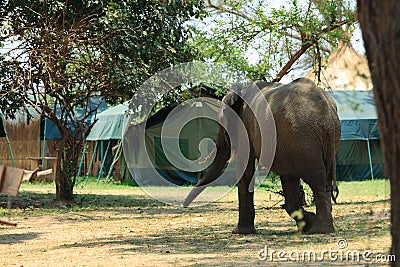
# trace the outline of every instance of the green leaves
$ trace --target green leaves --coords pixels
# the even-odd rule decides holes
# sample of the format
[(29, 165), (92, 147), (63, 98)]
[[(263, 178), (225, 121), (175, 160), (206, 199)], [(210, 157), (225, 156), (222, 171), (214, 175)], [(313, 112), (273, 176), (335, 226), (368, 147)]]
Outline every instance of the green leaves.
[[(88, 109), (91, 97), (102, 96), (111, 104), (128, 100), (145, 80), (158, 71), (177, 63), (193, 60), (194, 48), (186, 44), (186, 40), (189, 35), (185, 23), (190, 18), (198, 16), (201, 9), (201, 1), (191, 0), (187, 1), (173, 0), (166, 1), (146, 0), (122, 0), (110, 1), (106, 0), (72, 1), (53, 0), (39, 1), (16, 0), (7, 2), (1, 7), (0, 30), (2, 43), (7, 40), (19, 40), (18, 44), (8, 56), (0, 56), (0, 104), (3, 111), (10, 116), (21, 107), (30, 106), (54, 122), (62, 136), (59, 148), (63, 171), (57, 179), (62, 182), (57, 185), (63, 190), (69, 191), (74, 183), (70, 181), (76, 174), (77, 160), (82, 144), (81, 136), (86, 136), (91, 123), (86, 119), (97, 109)], [(79, 119), (75, 112), (77, 108), (81, 108), (83, 114)]]
[(60, 101), (64, 99), (59, 88), (69, 88), (66, 90), (76, 90), (87, 91), (86, 95), (99, 94), (106, 96), (111, 102), (128, 100), (141, 83), (156, 72), (173, 64), (193, 60), (194, 47), (188, 46), (185, 41), (189, 34), (184, 22), (201, 12), (201, 1), (158, 1), (132, 0), (110, 1), (72, 1), (68, 2), (56, 0), (31, 2), (26, 0), (9, 1), (4, 8), (7, 23), (3, 23), (1, 27), (2, 36), (7, 36), (22, 40), (17, 52), (28, 60), (20, 63), (16, 58), (8, 60), (4, 59), (0, 62), (4, 71), (12, 69), (4, 67), (10, 64), (26, 73), (31, 73), (26, 76), (16, 72), (12, 75), (2, 78), (2, 89), (6, 84), (23, 85), (24, 92), (41, 90), (33, 87), (31, 80), (34, 80), (49, 92), (54, 92), (53, 97), (59, 95)]
[[(295, 1), (289, 0), (285, 2), (269, 1), (270, 2), (252, 0), (244, 2), (218, 1), (208, 1), (209, 18), (198, 23), (198, 27), (193, 38), (191, 45), (199, 48), (199, 58), (207, 58), (220, 62), (226, 62), (232, 66), (247, 73), (250, 79), (259, 79), (264, 76), (269, 80), (273, 79), (286, 67), (290, 69), (297, 66), (288, 64), (291, 60), (298, 61), (294, 56), (306, 45), (312, 46), (306, 49), (304, 56), (300, 59), (305, 67), (311, 67), (317, 59), (326, 54), (342, 39), (349, 35), (346, 32), (353, 28), (334, 28), (337, 24), (346, 20), (346, 24), (351, 25), (355, 23), (354, 9), (349, 1), (325, 0)], [(319, 52), (315, 52), (317, 46)]]

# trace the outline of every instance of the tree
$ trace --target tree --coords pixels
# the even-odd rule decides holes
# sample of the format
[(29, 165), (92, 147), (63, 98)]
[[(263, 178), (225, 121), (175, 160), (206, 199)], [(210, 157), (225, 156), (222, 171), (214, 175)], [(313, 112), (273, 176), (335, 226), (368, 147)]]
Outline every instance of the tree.
[[(201, 5), (196, 1), (135, 1), (131, 0), (111, 1), (65, 1), (59, 0), (43, 1), (11, 0), (2, 2), (0, 9), (0, 40), (2, 44), (11, 42), (14, 47), (11, 51), (0, 57), (0, 101), (6, 116), (12, 116), (14, 111), (28, 105), (40, 114), (55, 123), (62, 137), (56, 145), (58, 161), (58, 168), (56, 176), (56, 199), (62, 201), (71, 201), (78, 168), (78, 159), (82, 149), (84, 138), (88, 133), (93, 125), (86, 119), (97, 111), (95, 106), (92, 98), (101, 98), (111, 103), (127, 100), (132, 96), (136, 88), (155, 72), (178, 62), (190, 61), (193, 57), (193, 51), (184, 44), (189, 34), (184, 24), (188, 19), (198, 15)], [(76, 113), (78, 108), (84, 115), (79, 118)]]
[(398, 45), (400, 41), (400, 2), (393, 0), (377, 1), (357, 0), (358, 8), (359, 20), (361, 27), (373, 83), (380, 131), (382, 141), (385, 160), (386, 172), (390, 179), (391, 189), (391, 225), (392, 243), (391, 254), (395, 255), (397, 262), (392, 262), (392, 266), (400, 266), (400, 170), (398, 166), (400, 159), (400, 87), (399, 79), (400, 75), (400, 54)]
[[(333, 0), (285, 1), (259, 1), (255, 0), (249, 1), (225, 0), (226, 1), (207, 0), (205, 8), (211, 17), (206, 17), (195, 25), (195, 36), (192, 44), (201, 52), (201, 56), (220, 62), (226, 62), (235, 68), (246, 72), (250, 79), (256, 80), (263, 77), (267, 80), (279, 81), (282, 77), (289, 73), (301, 59), (302, 67), (314, 65), (321, 67), (322, 60), (340, 40), (348, 40), (356, 22), (355, 7), (351, 5), (351, 1)], [(209, 25), (210, 20), (214, 21), (214, 26)]]

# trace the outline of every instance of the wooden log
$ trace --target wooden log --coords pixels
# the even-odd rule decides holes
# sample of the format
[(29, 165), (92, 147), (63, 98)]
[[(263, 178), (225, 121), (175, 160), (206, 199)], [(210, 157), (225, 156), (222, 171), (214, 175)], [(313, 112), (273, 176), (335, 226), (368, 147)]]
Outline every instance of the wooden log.
[(49, 183), (53, 182), (54, 178), (52, 169), (48, 169), (43, 171), (39, 171), (36, 173), (36, 177), (34, 177), (34, 181), (32, 178), (31, 181), (40, 182), (49, 182)]
[(24, 170), (22, 181), (29, 181), (31, 182), (35, 180), (37, 175), (37, 173), (41, 167), (40, 165), (39, 167), (38, 167), (33, 171)]
[(14, 227), (18, 225), (15, 223), (10, 222), (6, 221), (4, 221), (0, 220), (0, 225), (3, 225), (14, 226)]

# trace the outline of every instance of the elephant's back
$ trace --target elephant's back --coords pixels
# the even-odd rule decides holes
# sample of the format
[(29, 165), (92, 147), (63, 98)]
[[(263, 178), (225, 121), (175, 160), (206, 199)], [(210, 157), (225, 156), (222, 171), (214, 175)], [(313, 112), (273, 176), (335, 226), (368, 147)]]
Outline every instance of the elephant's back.
[(339, 123), (335, 110), (336, 106), (332, 106), (332, 101), (329, 99), (330, 95), (318, 87), (310, 79), (298, 79), (289, 84), (280, 86), (272, 90), (264, 91), (274, 117), (277, 134), (277, 142), (276, 153), (273, 167), (273, 171), (281, 175), (289, 170), (294, 172), (307, 171), (307, 164), (310, 163), (317, 167), (324, 168), (324, 160), (328, 142), (330, 141), (331, 135)]
[(314, 82), (306, 78), (300, 78), (288, 84), (273, 88), (275, 89), (265, 91), (265, 95), (268, 101), (276, 122), (279, 121), (279, 126), (285, 127), (289, 126), (296, 130), (296, 128), (321, 126), (328, 125), (332, 123), (332, 113), (336, 108), (334, 101), (331, 96), (319, 87), (316, 86)]

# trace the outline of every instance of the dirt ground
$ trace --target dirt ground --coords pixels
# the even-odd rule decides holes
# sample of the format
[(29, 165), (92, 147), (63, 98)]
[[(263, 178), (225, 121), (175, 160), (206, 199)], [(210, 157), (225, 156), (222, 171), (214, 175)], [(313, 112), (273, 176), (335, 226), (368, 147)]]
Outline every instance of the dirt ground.
[[(279, 205), (268, 210), (280, 197), (269, 193), (262, 189), (256, 190), (256, 223), (259, 234), (242, 236), (230, 233), (237, 221), (237, 208), (236, 191), (232, 192), (213, 204), (196, 208), (186, 209), (165, 205), (147, 196), (139, 188), (125, 187), (121, 189), (77, 189), (78, 205), (68, 208), (58, 207), (52, 202), (54, 190), (25, 189), (23, 184), (20, 195), (26, 206), (14, 199), (10, 219), (18, 223), (17, 227), (0, 226), (0, 266), (289, 266), (342, 266), (359, 265), (363, 266), (388, 265), (382, 260), (377, 259), (375, 255), (387, 255), (390, 248), (390, 209), (388, 197), (389, 191), (388, 187), (384, 188), (384, 193), (362, 192), (357, 196), (343, 195), (339, 198), (340, 203), (333, 206), (333, 212), (336, 230), (335, 234), (317, 235), (301, 235), (297, 233), (295, 224)], [(336, 256), (346, 251), (371, 252), (371, 261), (365, 261), (352, 258), (348, 260), (331, 258), (324, 254), (324, 261), (314, 260), (303, 260), (295, 255), (309, 250), (316, 251), (317, 259), (323, 251), (337, 250)], [(105, 199), (120, 205), (97, 206), (83, 203), (89, 194), (100, 202)], [(277, 252), (270, 258), (271, 250), (287, 252), (284, 262), (277, 257)], [(3, 209), (0, 219), (7, 220), (7, 209)], [(35, 200), (31, 195), (38, 194)]]

